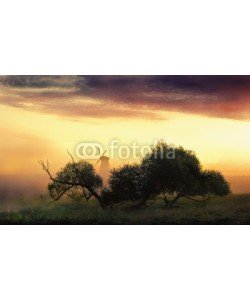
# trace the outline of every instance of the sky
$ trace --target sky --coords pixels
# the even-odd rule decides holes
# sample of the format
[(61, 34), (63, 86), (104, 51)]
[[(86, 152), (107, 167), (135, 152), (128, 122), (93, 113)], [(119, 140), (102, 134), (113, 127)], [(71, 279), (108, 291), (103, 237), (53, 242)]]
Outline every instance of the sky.
[[(0, 108), (1, 116), (0, 133), (1, 137), (0, 150), (0, 180), (6, 178), (25, 179), (45, 183), (47, 178), (36, 161), (48, 159), (53, 173), (70, 160), (67, 149), (74, 155), (77, 144), (84, 142), (99, 142), (106, 150), (112, 140), (117, 139), (119, 146), (128, 145), (135, 141), (138, 145), (149, 145), (160, 139), (172, 144), (181, 145), (196, 152), (204, 168), (212, 168), (221, 171), (231, 183), (234, 192), (250, 192), (250, 98), (250, 76), (0, 76)], [(115, 158), (110, 160), (111, 167), (115, 167), (128, 161)]]

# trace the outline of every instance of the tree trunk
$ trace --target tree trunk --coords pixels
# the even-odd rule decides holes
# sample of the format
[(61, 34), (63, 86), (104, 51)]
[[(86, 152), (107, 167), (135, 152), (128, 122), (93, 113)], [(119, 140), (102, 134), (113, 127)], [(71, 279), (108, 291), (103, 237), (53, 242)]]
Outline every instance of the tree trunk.
[(173, 200), (172, 203), (172, 205), (174, 205), (180, 197), (178, 194)]
[(172, 201), (168, 201), (168, 203), (164, 202), (166, 203), (166, 207), (168, 207), (173, 208), (174, 206), (174, 205), (181, 196), (182, 195), (177, 195)]
[(95, 192), (92, 188), (88, 187), (85, 188), (98, 200), (98, 201), (100, 205), (103, 209), (107, 208), (107, 207), (106, 203), (105, 203), (100, 195)]
[(170, 205), (171, 203), (172, 202), (168, 200), (167, 197), (166, 193), (164, 191), (164, 202), (166, 206), (167, 209)]

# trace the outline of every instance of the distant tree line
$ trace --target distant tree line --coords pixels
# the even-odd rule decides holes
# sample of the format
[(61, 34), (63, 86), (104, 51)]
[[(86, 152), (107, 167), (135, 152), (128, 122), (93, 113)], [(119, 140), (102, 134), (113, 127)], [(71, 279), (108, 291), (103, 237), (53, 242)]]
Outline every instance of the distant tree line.
[[(127, 164), (119, 168), (112, 170), (107, 187), (103, 186), (102, 178), (96, 173), (93, 165), (85, 161), (81, 161), (75, 162), (71, 155), (71, 161), (54, 176), (50, 172), (48, 163), (39, 162), (48, 175), (51, 181), (48, 186), (49, 195), (52, 197), (53, 201), (57, 201), (65, 195), (75, 200), (88, 200), (94, 197), (98, 200), (101, 207), (106, 208), (118, 203), (132, 201), (138, 206), (146, 206), (149, 199), (157, 199), (162, 196), (167, 208), (171, 208), (175, 206), (180, 198), (185, 198), (193, 201), (205, 203), (214, 196), (227, 196), (231, 191), (228, 183), (220, 172), (212, 170), (203, 170), (200, 162), (195, 153), (182, 147), (176, 147), (159, 141), (158, 145), (152, 146), (152, 150), (139, 164)], [(168, 155), (171, 152), (175, 152), (174, 159), (170, 159)]]

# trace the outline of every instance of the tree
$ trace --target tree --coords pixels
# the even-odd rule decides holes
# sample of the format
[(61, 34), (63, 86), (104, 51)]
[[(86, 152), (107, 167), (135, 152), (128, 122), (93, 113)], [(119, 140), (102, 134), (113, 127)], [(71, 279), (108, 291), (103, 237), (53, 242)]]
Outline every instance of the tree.
[(96, 198), (99, 202), (102, 207), (105, 207), (101, 197), (98, 192), (102, 187), (102, 179), (95, 171), (93, 165), (85, 161), (74, 162), (73, 157), (71, 162), (66, 164), (66, 166), (59, 171), (56, 176), (52, 176), (50, 171), (48, 161), (46, 165), (43, 161), (39, 161), (40, 164), (47, 173), (49, 177), (52, 182), (48, 184), (48, 190), (50, 195), (54, 201), (58, 201), (63, 195), (69, 195), (72, 199), (80, 196), (84, 199), (88, 200), (92, 196)]
[(112, 171), (109, 181), (109, 189), (105, 190), (103, 194), (105, 201), (108, 201), (110, 203), (114, 203), (132, 200), (133, 201), (140, 200), (140, 205), (146, 205), (147, 200), (151, 197), (158, 195), (157, 187), (151, 177), (152, 173), (150, 168), (145, 164), (137, 164), (131, 165), (127, 164), (122, 167)]
[[(132, 200), (141, 200), (140, 204), (145, 206), (149, 198), (157, 197), (162, 194), (167, 207), (173, 207), (180, 198), (185, 198), (193, 201), (206, 203), (212, 196), (224, 196), (231, 192), (229, 185), (221, 174), (215, 171), (203, 171), (199, 160), (193, 151), (184, 149), (183, 147), (175, 147), (160, 141), (158, 144), (152, 147), (152, 151), (143, 159), (141, 163), (133, 166), (127, 165), (115, 170), (111, 173), (110, 184), (110, 190), (106, 192), (106, 197), (113, 195), (116, 199), (121, 201)], [(196, 196), (200, 196), (198, 200)]]
[(101, 207), (105, 208), (124, 201), (137, 201), (139, 205), (145, 206), (150, 198), (155, 198), (163, 195), (166, 207), (174, 207), (180, 198), (185, 198), (193, 201), (206, 203), (213, 196), (226, 196), (231, 192), (229, 185), (220, 172), (210, 170), (203, 170), (200, 162), (195, 153), (182, 147), (175, 147), (159, 141), (158, 145), (152, 146), (152, 151), (138, 164), (131, 165), (127, 164), (122, 167), (112, 170), (108, 188), (104, 187), (100, 176), (95, 172), (94, 168), (90, 163), (83, 161), (75, 163), (71, 155), (72, 162), (69, 163), (53, 177), (49, 170), (49, 165), (39, 161), (43, 168), (48, 174), (52, 182), (48, 186), (50, 196), (56, 201), (66, 194), (75, 200), (83, 199), (87, 200), (94, 196), (99, 202)]
[(222, 197), (227, 195), (231, 192), (229, 184), (220, 172), (212, 170), (206, 170), (202, 173), (200, 189), (200, 194), (204, 197), (209, 198), (217, 196), (221, 196)]
[[(143, 165), (147, 165), (152, 169), (154, 184), (161, 195), (163, 194), (166, 206), (173, 206), (180, 197), (187, 197), (196, 196), (200, 186), (201, 166), (200, 162), (196, 155), (193, 151), (184, 149), (183, 147), (175, 147), (162, 142), (160, 142), (152, 148), (152, 152), (147, 155), (142, 162)], [(173, 201), (169, 199), (173, 197)], [(168, 154), (173, 153), (173, 156)]]

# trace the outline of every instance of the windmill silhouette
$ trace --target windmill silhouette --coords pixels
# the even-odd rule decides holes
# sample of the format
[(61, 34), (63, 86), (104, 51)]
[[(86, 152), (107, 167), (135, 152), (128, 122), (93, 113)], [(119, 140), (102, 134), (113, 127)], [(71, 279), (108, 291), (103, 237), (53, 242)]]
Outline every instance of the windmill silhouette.
[(103, 180), (104, 184), (106, 184), (108, 180), (110, 173), (109, 157), (104, 155), (107, 151), (107, 150), (104, 151), (102, 155), (101, 155), (99, 147), (98, 149), (99, 153), (100, 157), (96, 163), (95, 166), (97, 166), (100, 161), (100, 166), (99, 170), (98, 174), (99, 173)]

